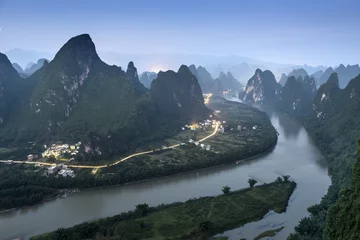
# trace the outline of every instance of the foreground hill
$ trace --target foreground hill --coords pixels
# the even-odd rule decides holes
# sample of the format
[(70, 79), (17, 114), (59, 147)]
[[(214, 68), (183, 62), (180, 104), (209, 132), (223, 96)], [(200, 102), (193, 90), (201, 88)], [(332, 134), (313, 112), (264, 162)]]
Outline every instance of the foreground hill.
[(14, 68), (9, 60), (6, 55), (0, 53), (0, 128), (7, 124), (10, 120), (12, 116), (16, 113), (21, 103), (21, 92), (24, 82), (17, 71)]

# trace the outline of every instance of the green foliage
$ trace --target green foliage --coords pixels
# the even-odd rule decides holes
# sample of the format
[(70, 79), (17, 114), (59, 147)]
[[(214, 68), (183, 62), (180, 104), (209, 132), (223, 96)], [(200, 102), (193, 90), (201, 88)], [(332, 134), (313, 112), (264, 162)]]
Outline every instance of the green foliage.
[(225, 194), (229, 194), (231, 189), (229, 186), (225, 186), (220, 190)]
[[(290, 236), (289, 239), (303, 240), (312, 239), (358, 239), (359, 226), (358, 221), (356, 216), (358, 207), (357, 204), (359, 197), (355, 193), (356, 185), (351, 183), (356, 179), (360, 179), (356, 177), (356, 172), (357, 160), (354, 167), (354, 159), (356, 159), (356, 152), (357, 140), (360, 135), (360, 103), (359, 93), (360, 91), (360, 76), (353, 79), (344, 90), (340, 89), (338, 79), (336, 74), (332, 74), (327, 83), (322, 85), (319, 89), (314, 101), (314, 105), (317, 111), (325, 115), (317, 116), (316, 112), (306, 116), (301, 119), (311, 136), (327, 158), (329, 162), (329, 172), (332, 177), (332, 185), (329, 187), (328, 192), (322, 199), (320, 204), (309, 208), (311, 216), (302, 220), (299, 225), (295, 228), (296, 233)], [(327, 99), (322, 101), (323, 94)]]
[[(245, 189), (232, 192), (226, 195), (221, 195), (214, 197), (205, 197), (189, 200), (184, 203), (176, 203), (148, 208), (148, 214), (144, 216), (139, 215), (137, 210), (92, 222), (83, 223), (60, 232), (70, 239), (92, 239), (96, 240), (105, 239), (156, 239), (160, 240), (171, 239), (206, 239), (218, 233), (241, 226), (249, 222), (259, 220), (271, 209), (279, 213), (285, 211), (288, 201), (296, 186), (294, 182), (285, 182), (280, 184), (274, 183), (255, 187), (251, 189)], [(32, 240), (41, 240), (54, 239), (56, 232), (52, 232), (44, 235), (33, 237)]]
[(142, 217), (143, 215), (143, 217), (147, 215), (149, 211), (149, 207), (148, 204), (144, 203), (145, 204), (140, 204), (136, 205), (136, 211), (138, 211), (139, 212)]
[(250, 188), (253, 188), (254, 186), (257, 182), (255, 179), (250, 178), (249, 180), (248, 178), (248, 181)]
[(290, 176), (289, 175), (285, 175), (284, 177), (283, 175), (283, 180), (286, 182), (288, 182), (290, 178)]

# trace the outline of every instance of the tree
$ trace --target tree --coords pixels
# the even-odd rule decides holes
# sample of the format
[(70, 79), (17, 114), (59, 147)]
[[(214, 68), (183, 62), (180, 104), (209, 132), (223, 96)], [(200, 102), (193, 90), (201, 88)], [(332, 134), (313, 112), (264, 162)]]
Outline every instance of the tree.
[(140, 204), (136, 205), (136, 211), (137, 211), (142, 215), (140, 216), (145, 216), (147, 215), (149, 211), (149, 207), (148, 204), (144, 203), (142, 204)]
[(278, 183), (282, 183), (283, 181), (284, 180), (280, 177), (277, 177), (276, 182)]
[(222, 192), (225, 194), (231, 193), (230, 192), (231, 188), (229, 186), (225, 186), (222, 188)]
[(284, 177), (283, 175), (284, 182), (288, 182), (290, 177), (289, 175), (285, 175)]
[(250, 188), (253, 188), (254, 186), (257, 182), (255, 179), (250, 178), (248, 181)]

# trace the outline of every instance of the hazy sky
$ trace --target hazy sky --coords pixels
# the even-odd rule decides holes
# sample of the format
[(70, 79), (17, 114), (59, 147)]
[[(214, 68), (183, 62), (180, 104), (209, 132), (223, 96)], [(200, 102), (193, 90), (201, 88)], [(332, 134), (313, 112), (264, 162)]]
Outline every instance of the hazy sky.
[(360, 29), (360, 0), (327, 1), (305, 0), (235, 0), (231, 1), (220, 0), (101, 0), (0, 0), (0, 52), (15, 48), (55, 53), (71, 36), (89, 32), (99, 51), (113, 51), (123, 53), (190, 53), (220, 55), (237, 55), (281, 63), (324, 65), (335, 65), (341, 63), (359, 63), (360, 49), (359, 45)]

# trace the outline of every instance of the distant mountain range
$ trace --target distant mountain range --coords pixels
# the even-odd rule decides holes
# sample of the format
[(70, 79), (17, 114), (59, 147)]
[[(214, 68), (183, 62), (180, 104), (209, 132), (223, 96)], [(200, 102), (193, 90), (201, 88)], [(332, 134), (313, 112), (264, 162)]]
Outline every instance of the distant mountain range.
[(198, 79), (200, 85), (203, 92), (211, 92), (217, 94), (227, 91), (228, 91), (234, 94), (232, 95), (237, 95), (239, 91), (241, 91), (243, 86), (242, 85), (232, 74), (231, 72), (227, 72), (227, 74), (223, 73), (225, 72), (220, 72), (219, 76), (217, 78), (213, 79), (211, 75), (207, 70), (207, 69), (201, 66), (197, 67), (197, 69), (195, 65), (191, 65), (190, 64), (189, 69), (194, 76)]
[(149, 89), (153, 80), (156, 79), (157, 75), (157, 73), (153, 72), (144, 72), (141, 74), (140, 75), (139, 79), (142, 84), (147, 88)]
[(360, 68), (358, 64), (354, 65), (347, 65), (346, 67), (342, 64), (340, 64), (337, 68), (333, 69), (332, 67), (327, 68), (325, 71), (321, 70), (318, 71), (310, 75), (308, 73), (305, 69), (301, 68), (292, 70), (288, 75), (284, 74), (283, 73), (281, 77), (279, 83), (284, 86), (286, 82), (289, 77), (293, 76), (297, 79), (300, 75), (303, 79), (306, 75), (307, 76), (313, 77), (318, 87), (324, 83), (329, 79), (330, 75), (334, 72), (338, 74), (340, 88), (345, 88), (349, 82), (349, 81), (355, 77), (360, 74)]
[(193, 119), (201, 119), (208, 115), (210, 111), (204, 104), (201, 88), (196, 78), (186, 66), (181, 66), (177, 73), (171, 71), (159, 73), (157, 77), (151, 84), (150, 90), (143, 86), (139, 79), (136, 67), (133, 62), (129, 63), (126, 72), (119, 67), (108, 65), (101, 60), (89, 35), (83, 34), (70, 39), (57, 53), (52, 61), (38, 61), (38, 65), (43, 65), (26, 79), (21, 78), (5, 54), (0, 54), (0, 141), (2, 145), (18, 144), (30, 141), (38, 143), (50, 143), (56, 141), (73, 142), (82, 141), (84, 157), (89, 160), (86, 156), (107, 156), (134, 148), (145, 142), (164, 137), (177, 131), (184, 124)]
[[(204, 66), (214, 79), (222, 72), (226, 73), (230, 71), (236, 79), (245, 85), (247, 81), (253, 74), (256, 69), (267, 69), (271, 70), (277, 79), (280, 79), (282, 73), (289, 73), (294, 69), (301, 68), (305, 69), (310, 75), (320, 70), (326, 71), (327, 67), (323, 66), (316, 66), (289, 64), (280, 64), (271, 62), (267, 62), (247, 57), (243, 57), (234, 55), (230, 56), (218, 56), (195, 54), (126, 54), (114, 52), (99, 52), (99, 56), (106, 62), (110, 64), (114, 64), (120, 66), (125, 66), (128, 64), (127, 59), (132, 59), (136, 64), (138, 69), (142, 71), (152, 71), (153, 67), (159, 68), (164, 71), (170, 69), (176, 69), (183, 64), (189, 65), (193, 64), (199, 66)], [(29, 62), (34, 62), (41, 58), (45, 58), (50, 60), (54, 58), (55, 53), (49, 53), (16, 49), (5, 52), (5, 53), (12, 62), (16, 62), (24, 69)]]

